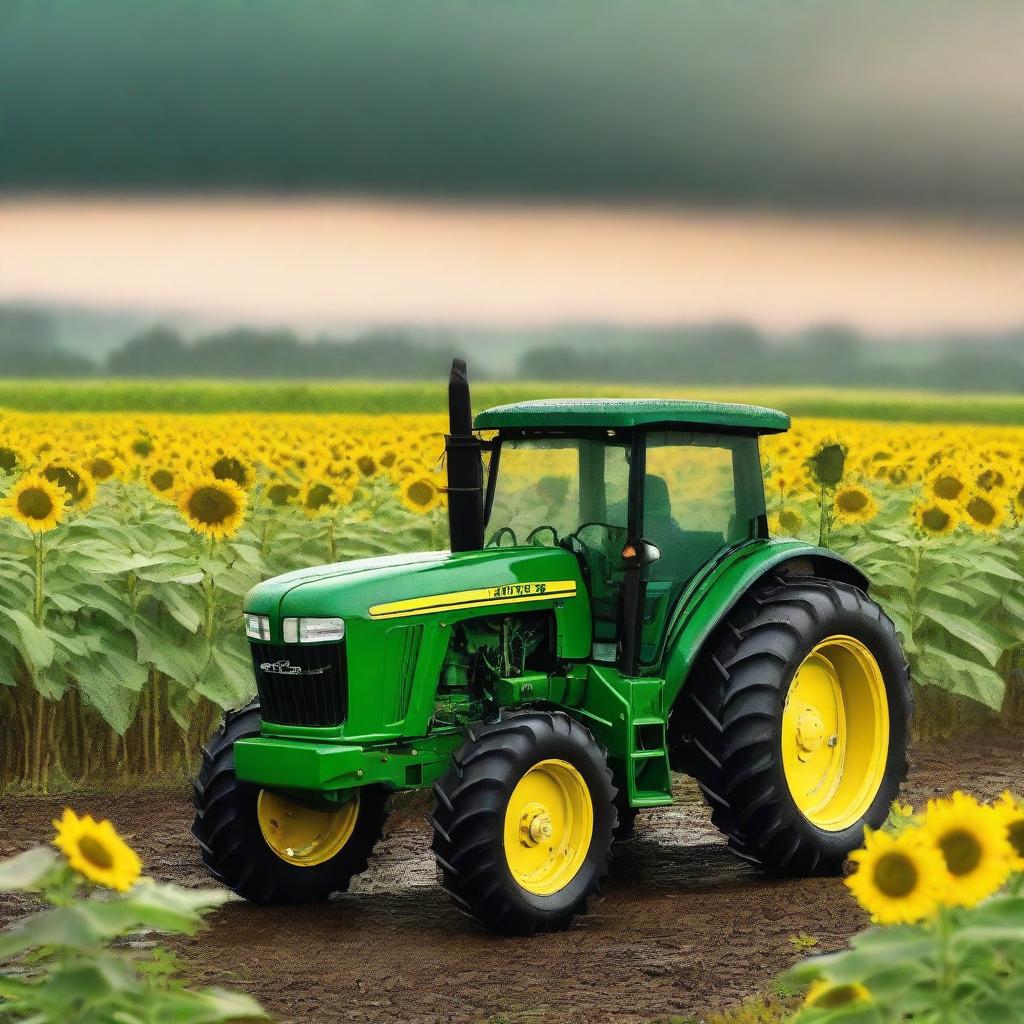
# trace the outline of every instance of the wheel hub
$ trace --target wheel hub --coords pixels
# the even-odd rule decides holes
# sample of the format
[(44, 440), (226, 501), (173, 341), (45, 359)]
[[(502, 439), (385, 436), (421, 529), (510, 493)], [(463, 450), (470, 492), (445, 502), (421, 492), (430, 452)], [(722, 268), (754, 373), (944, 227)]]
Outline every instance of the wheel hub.
[(551, 839), (554, 831), (553, 821), (550, 813), (544, 805), (539, 803), (531, 803), (525, 808), (521, 817), (520, 830), (522, 844), (528, 847), (537, 846)]
[(814, 753), (820, 749), (825, 740), (825, 724), (821, 714), (814, 706), (808, 706), (798, 715), (796, 731), (796, 742), (800, 752), (799, 756), (802, 761), (806, 761)]

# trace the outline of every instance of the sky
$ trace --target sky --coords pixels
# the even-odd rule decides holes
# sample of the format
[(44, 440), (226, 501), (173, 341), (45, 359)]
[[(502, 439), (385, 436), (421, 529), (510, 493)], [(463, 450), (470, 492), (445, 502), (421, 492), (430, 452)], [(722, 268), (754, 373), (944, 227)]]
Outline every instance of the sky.
[(870, 332), (913, 334), (949, 329), (996, 330), (1024, 324), (1024, 223), (944, 219), (931, 215), (865, 215), (547, 202), (455, 202), (348, 197), (20, 197), (0, 198), (0, 300), (288, 325), (307, 330), (380, 324), (520, 327), (585, 322), (649, 326), (728, 319), (748, 321), (767, 331), (785, 332), (836, 320)]

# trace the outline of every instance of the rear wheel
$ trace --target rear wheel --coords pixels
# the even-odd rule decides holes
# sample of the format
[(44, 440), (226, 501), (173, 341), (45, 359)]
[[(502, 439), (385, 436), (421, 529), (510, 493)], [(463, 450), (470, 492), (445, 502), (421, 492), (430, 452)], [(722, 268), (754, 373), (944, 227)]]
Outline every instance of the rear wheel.
[(506, 716), (496, 724), (480, 727), (454, 757), (452, 768), (434, 787), (438, 803), (431, 821), (434, 831), (433, 848), (446, 890), (466, 913), (494, 930), (512, 934), (559, 930), (568, 926), (575, 915), (585, 911), (588, 896), (595, 891), (606, 872), (616, 815), (614, 805), (615, 792), (603, 750), (587, 729), (564, 713), (526, 712)]
[(311, 798), (282, 794), (239, 781), (234, 772), (233, 746), (240, 739), (260, 734), (259, 702), (254, 702), (237, 712), (229, 712), (204, 749), (202, 767), (193, 785), (196, 814), (192, 830), (200, 845), (202, 860), (212, 875), (244, 898), (255, 902), (292, 904), (326, 899), (333, 892), (346, 890), (352, 878), (367, 867), (368, 858), (383, 829), (386, 812), (386, 793), (376, 785), (356, 790), (347, 802), (337, 806)]
[(861, 590), (848, 584), (808, 577), (780, 577), (750, 593), (729, 617), (712, 648), (696, 668), (673, 715), (674, 762), (694, 774), (712, 810), (712, 818), (736, 852), (765, 866), (793, 873), (835, 872), (849, 853), (863, 842), (864, 826), (879, 827), (907, 772), (906, 750), (912, 698), (905, 662), (892, 622)]

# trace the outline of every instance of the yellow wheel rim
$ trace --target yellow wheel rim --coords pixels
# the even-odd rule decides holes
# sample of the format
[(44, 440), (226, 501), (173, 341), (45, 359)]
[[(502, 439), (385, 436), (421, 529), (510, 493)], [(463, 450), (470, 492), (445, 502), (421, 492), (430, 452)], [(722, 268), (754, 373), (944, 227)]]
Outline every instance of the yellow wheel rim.
[(294, 866), (311, 867), (324, 863), (338, 854), (351, 837), (358, 817), (359, 807), (358, 790), (351, 799), (336, 810), (321, 810), (308, 807), (268, 790), (260, 790), (257, 802), (257, 813), (260, 830), (268, 846), (279, 858)]
[(870, 807), (881, 785), (887, 762), (889, 738), (889, 718), (884, 679), (875, 657), (860, 640), (837, 634), (816, 645), (797, 669), (787, 693), (782, 723), (782, 758), (787, 785), (798, 808), (808, 820), (824, 831), (840, 831), (858, 822)]
[(527, 771), (515, 788), (507, 805), (504, 826), (504, 847), (508, 865), (514, 879), (526, 891), (539, 896), (551, 895), (566, 887), (580, 871), (590, 847), (594, 822), (593, 805), (588, 786), (577, 769), (564, 760), (549, 759), (537, 763)]

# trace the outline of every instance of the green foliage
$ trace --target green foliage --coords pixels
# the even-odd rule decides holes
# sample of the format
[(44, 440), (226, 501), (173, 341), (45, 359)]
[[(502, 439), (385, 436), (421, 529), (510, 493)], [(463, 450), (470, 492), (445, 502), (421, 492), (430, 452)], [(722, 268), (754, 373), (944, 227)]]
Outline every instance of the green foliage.
[(177, 976), (177, 960), (158, 944), (123, 941), (144, 933), (194, 934), (201, 927), (203, 915), (230, 897), (225, 891), (193, 891), (144, 879), (125, 894), (113, 894), (88, 884), (48, 847), (37, 847), (0, 864), (0, 893), (36, 893), (49, 906), (30, 915), (0, 934), (0, 1021), (28, 1024), (209, 1024), (266, 1017), (259, 1005), (247, 995), (215, 989), (190, 991)]
[[(333, 515), (311, 520), (295, 508), (272, 506), (254, 491), (253, 511), (234, 538), (214, 543), (190, 531), (174, 506), (156, 498), (140, 483), (107, 482), (93, 508), (43, 536), (39, 603), (34, 569), (39, 541), (13, 519), (0, 518), (0, 685), (0, 709), (6, 701), (11, 713), (0, 718), (0, 738), (7, 729), (12, 741), (0, 759), (0, 781), (13, 777), (44, 789), (51, 775), (53, 747), (58, 746), (66, 777), (94, 775), (98, 764), (86, 745), (97, 717), (113, 736), (114, 762), (105, 766), (119, 776), (136, 757), (135, 743), (148, 742), (149, 758), (141, 756), (143, 770), (156, 768), (157, 743), (174, 751), (198, 748), (198, 738), (185, 738), (203, 708), (239, 706), (254, 690), (251, 663), (241, 617), (241, 598), (257, 581), (292, 569), (345, 559), (440, 546), (443, 536), (443, 513), (416, 515), (402, 508), (389, 481), (376, 479), (360, 489), (354, 501)], [(125, 737), (142, 716), (149, 732), (128, 744)], [(51, 735), (55, 725), (35, 720), (57, 714), (58, 735)], [(27, 766), (13, 763), (19, 751), (27, 751)], [(74, 736), (81, 751), (68, 751)]]
[(837, 985), (861, 984), (870, 991), (870, 1001), (852, 1001), (832, 1008), (806, 1007), (796, 1018), (797, 1024), (887, 1024), (902, 1021), (941, 1024), (999, 1024), (1024, 1019), (1024, 897), (1012, 890), (972, 909), (942, 910), (937, 921), (919, 925), (867, 929), (852, 940), (851, 949), (806, 961), (784, 975), (783, 982), (791, 991), (821, 980)]
[[(1024, 619), (1017, 591), (1024, 579), (1019, 570), (1024, 550), (1016, 539), (1012, 545), (984, 535), (961, 533), (955, 539), (918, 536), (910, 525), (885, 525), (909, 517), (893, 507), (856, 538), (833, 534), (832, 544), (864, 570), (872, 580), (872, 592), (896, 624), (916, 683), (938, 687), (981, 703), (997, 711), (1002, 707), (1006, 682), (1000, 669), (1008, 655), (1024, 642)], [(906, 498), (891, 503), (902, 505)]]
[[(0, 381), (0, 408), (39, 412), (278, 412), (383, 414), (406, 413), (443, 413), (446, 409), (444, 390), (435, 382), (176, 380), (12, 380)], [(1024, 402), (1016, 395), (951, 395), (922, 392), (806, 388), (664, 387), (627, 386), (614, 382), (590, 384), (571, 382), (483, 382), (474, 384), (473, 395), (476, 409), (531, 398), (597, 396), (643, 396), (700, 398), (751, 403), (782, 408), (794, 417), (830, 417), (898, 422), (1024, 424)]]

